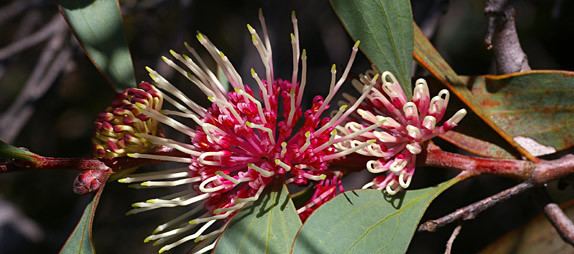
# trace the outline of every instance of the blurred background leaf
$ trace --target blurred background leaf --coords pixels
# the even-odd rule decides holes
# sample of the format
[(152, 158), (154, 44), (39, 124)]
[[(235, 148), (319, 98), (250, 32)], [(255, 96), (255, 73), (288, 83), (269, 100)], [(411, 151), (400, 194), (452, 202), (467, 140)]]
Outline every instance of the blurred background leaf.
[(390, 71), (397, 77), (406, 94), (410, 98), (412, 92), (411, 83), (411, 77), (413, 42), (413, 33), (411, 4), (409, 0), (363, 0), (359, 1), (337, 0), (331, 0), (332, 6), (350, 35), (353, 39), (361, 41), (360, 49), (380, 71)]
[(117, 0), (60, 0), (59, 2), (67, 22), (85, 51), (87, 56), (106, 79), (118, 90), (130, 87), (136, 87), (136, 82), (135, 75), (129, 49), (126, 41), (120, 7)]

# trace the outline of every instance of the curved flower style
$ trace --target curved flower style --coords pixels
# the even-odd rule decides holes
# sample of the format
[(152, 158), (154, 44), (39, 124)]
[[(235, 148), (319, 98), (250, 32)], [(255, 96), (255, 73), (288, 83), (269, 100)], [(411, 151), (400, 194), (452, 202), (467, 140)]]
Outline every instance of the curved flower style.
[(126, 89), (121, 93), (117, 94), (110, 107), (107, 108), (105, 112), (99, 114), (95, 123), (96, 131), (93, 139), (95, 156), (100, 159), (108, 159), (125, 156), (129, 153), (140, 152), (148, 152), (153, 148), (153, 144), (144, 138), (137, 135), (141, 134), (156, 135), (157, 131), (158, 122), (154, 119), (144, 114), (141, 108), (160, 110), (162, 107), (163, 99), (159, 91), (149, 83), (145, 82), (141, 82), (137, 88), (130, 88)]
[[(365, 147), (375, 141), (368, 141), (361, 145), (340, 151), (334, 148), (334, 144), (348, 141), (352, 136), (337, 138), (336, 126), (340, 124), (359, 106), (375, 83), (376, 77), (364, 87), (363, 94), (351, 107), (345, 105), (331, 118), (323, 116), (331, 101), (346, 79), (358, 49), (358, 42), (354, 45), (351, 56), (341, 77), (336, 80), (336, 70), (333, 64), (329, 94), (323, 99), (320, 95), (314, 98), (311, 108), (304, 111), (301, 106), (306, 80), (306, 52), (299, 49), (299, 37), (296, 17), (292, 15), (294, 31), (291, 35), (293, 54), (293, 72), (291, 80), (275, 79), (272, 63), (272, 52), (264, 19), (260, 13), (263, 35), (262, 39), (252, 26), (247, 26), (265, 69), (264, 80), (252, 69), (251, 74), (258, 91), (247, 85), (225, 55), (219, 50), (201, 33), (196, 36), (225, 74), (234, 91), (227, 92), (214, 74), (198, 56), (195, 50), (186, 45), (193, 58), (171, 51), (175, 61), (164, 57), (163, 61), (179, 72), (199, 88), (213, 104), (208, 108), (204, 108), (191, 100), (154, 70), (148, 68), (151, 77), (163, 96), (176, 110), (159, 110), (147, 107), (139, 107), (148, 116), (188, 136), (192, 142), (180, 142), (162, 137), (142, 133), (137, 135), (157, 145), (172, 148), (186, 155), (174, 156), (140, 153), (129, 153), (129, 157), (170, 161), (187, 164), (187, 167), (168, 171), (137, 174), (118, 180), (125, 183), (139, 182), (135, 187), (156, 187), (186, 185), (190, 188), (178, 193), (134, 204), (130, 214), (165, 207), (199, 205), (179, 217), (161, 225), (146, 239), (162, 246), (160, 254), (190, 240), (198, 242), (193, 251), (199, 254), (214, 248), (216, 236), (224, 229), (208, 231), (214, 223), (229, 219), (240, 209), (257, 200), (265, 188), (274, 182), (301, 185), (319, 183), (325, 191), (313, 196), (298, 212), (307, 214), (336, 194), (336, 188), (330, 188), (331, 184), (339, 186), (338, 175), (329, 169), (330, 162)], [(187, 126), (177, 119), (188, 119), (194, 122), (196, 127)], [(299, 65), (301, 65), (301, 80), (299, 80)]]
[(304, 221), (312, 214), (314, 210), (325, 203), (333, 198), (339, 193), (345, 192), (344, 191), (341, 178), (344, 174), (342, 172), (336, 171), (328, 178), (322, 181), (314, 186), (314, 191), (311, 198), (309, 202), (298, 210), (300, 218)]
[[(388, 194), (393, 195), (410, 185), (415, 169), (416, 155), (422, 151), (422, 144), (436, 136), (442, 134), (456, 126), (466, 114), (466, 109), (461, 109), (441, 125), (437, 126), (444, 116), (449, 99), (449, 92), (445, 89), (441, 90), (437, 96), (430, 98), (428, 86), (424, 79), (418, 79), (415, 84), (412, 100), (408, 101), (402, 88), (392, 73), (388, 72), (383, 72), (381, 79), (367, 97), (368, 99), (357, 111), (361, 121), (357, 122), (349, 122), (337, 128), (344, 137), (354, 136), (354, 139), (347, 142), (335, 144), (337, 148), (344, 150), (361, 147), (356, 153), (371, 157), (378, 157), (378, 159), (369, 160), (366, 165), (368, 171), (375, 174), (383, 174), (376, 177), (362, 188), (385, 189)], [(363, 91), (364, 87), (370, 84), (374, 72), (370, 71), (352, 82), (356, 89)], [(383, 122), (378, 128), (371, 128), (372, 123)], [(376, 143), (365, 146), (371, 139), (377, 139)], [(356, 101), (351, 96), (344, 96), (350, 101)], [(359, 136), (355, 135), (362, 132)]]

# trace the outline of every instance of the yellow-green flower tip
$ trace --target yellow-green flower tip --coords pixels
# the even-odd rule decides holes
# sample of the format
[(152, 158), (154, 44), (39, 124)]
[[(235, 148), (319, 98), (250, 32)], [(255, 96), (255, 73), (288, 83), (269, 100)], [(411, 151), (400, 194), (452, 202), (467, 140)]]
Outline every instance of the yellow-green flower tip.
[(197, 37), (198, 41), (203, 42), (205, 41), (205, 38), (203, 34), (199, 32), (198, 32), (196, 36), (196, 39)]
[(247, 26), (247, 28), (250, 33), (254, 33), (255, 31), (255, 29), (249, 24), (245, 25)]

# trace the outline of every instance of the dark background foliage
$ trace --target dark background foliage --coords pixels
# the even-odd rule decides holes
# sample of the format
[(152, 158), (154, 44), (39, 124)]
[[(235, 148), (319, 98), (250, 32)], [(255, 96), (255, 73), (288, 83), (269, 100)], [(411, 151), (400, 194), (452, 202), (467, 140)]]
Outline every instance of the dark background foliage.
[[(195, 36), (196, 30), (205, 33), (231, 60), (241, 72), (246, 74), (252, 66), (259, 67), (259, 58), (250, 42), (245, 24), (250, 23), (258, 27), (257, 10), (263, 8), (270, 29), (276, 74), (290, 79), (291, 67), (291, 50), (289, 40), (291, 29), (289, 17), (291, 10), (296, 10), (299, 20), (302, 48), (307, 48), (309, 57), (308, 95), (325, 93), (330, 77), (329, 69), (332, 62), (341, 66), (346, 62), (352, 43), (326, 0), (312, 1), (258, 1), (126, 0), (121, 1), (128, 41), (134, 61), (137, 80), (148, 80), (144, 66), (150, 66), (169, 74), (170, 70), (159, 63), (159, 56), (168, 54), (169, 49), (184, 50), (183, 41), (189, 41), (196, 47)], [(114, 95), (113, 90), (97, 72), (72, 38), (64, 42), (73, 48), (73, 58), (66, 63), (61, 74), (40, 99), (31, 102), (34, 109), (32, 116), (11, 143), (47, 156), (89, 156), (91, 152), (92, 123), (98, 112), (104, 109)], [(88, 198), (73, 194), (71, 190), (75, 172), (52, 171), (48, 172), (20, 172), (0, 175), (0, 253), (56, 253), (76, 223)], [(416, 21), (431, 38), (443, 56), (459, 74), (468, 75), (494, 73), (491, 53), (485, 49), (483, 40), (486, 29), (486, 18), (483, 13), (484, 1), (480, 0), (413, 0), (413, 10)], [(571, 1), (532, 1), (516, 1), (517, 25), (521, 41), (533, 69), (574, 69), (570, 39), (574, 34), (574, 7)], [(156, 225), (172, 217), (178, 211), (166, 210), (125, 217), (124, 212), (128, 210), (131, 203), (158, 195), (156, 191), (138, 191), (116, 183), (109, 183), (105, 190), (95, 223), (95, 244), (99, 253), (146, 253), (155, 252), (154, 246), (141, 243)], [(523, 224), (540, 211), (527, 193), (487, 211), (477, 219), (466, 223), (454, 247), (454, 251), (468, 253), (477, 252), (506, 232)], [(10, 19), (0, 19), (0, 48), (22, 39), (41, 28), (59, 11), (53, 1), (25, 0), (13, 0), (0, 2), (0, 13), (5, 15), (18, 5), (26, 5)], [(31, 74), (44, 46), (43, 43), (0, 61), (0, 120), (10, 122), (18, 119), (6, 119), (5, 112), (21, 92), (25, 82)], [(464, 205), (513, 185), (512, 180), (491, 176), (482, 176), (457, 185), (439, 197), (426, 213), (425, 218), (435, 218)], [(412, 253), (441, 253), (454, 225), (433, 233), (417, 233), (408, 249)], [(424, 187), (446, 180), (453, 172), (421, 168), (417, 171), (413, 188)], [(36, 235), (19, 231), (17, 222), (29, 220), (37, 226)], [(361, 56), (351, 72), (355, 76), (370, 67), (365, 58)], [(10, 207), (18, 209), (21, 216), (16, 219), (9, 216)], [(348, 185), (359, 186), (360, 177), (356, 176)], [(188, 83), (174, 75), (174, 84)], [(422, 70), (417, 69), (416, 75), (426, 75)], [(5, 130), (0, 129), (0, 137), (5, 138)], [(191, 88), (189, 94), (200, 94)], [(184, 252), (186, 248), (179, 248), (175, 252)]]

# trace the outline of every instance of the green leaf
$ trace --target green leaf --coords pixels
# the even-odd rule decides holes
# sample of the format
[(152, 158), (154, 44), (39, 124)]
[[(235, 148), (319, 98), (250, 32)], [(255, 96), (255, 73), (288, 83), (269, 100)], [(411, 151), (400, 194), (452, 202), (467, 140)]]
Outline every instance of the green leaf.
[(92, 226), (95, 213), (98, 204), (102, 193), (105, 186), (102, 186), (94, 196), (92, 200), (86, 207), (78, 223), (60, 251), (60, 254), (92, 254), (96, 253), (92, 241)]
[(389, 197), (384, 195), (382, 191), (376, 190), (369, 190), (347, 191), (322, 206), (310, 216), (296, 237), (291, 253), (303, 254), (310, 253), (405, 253), (422, 216), (429, 205), (438, 195), (461, 179), (456, 177), (437, 186), (423, 189), (406, 191), (403, 196)]
[(567, 149), (574, 146), (574, 133), (571, 128), (574, 124), (574, 101), (571, 97), (571, 93), (574, 86), (574, 72), (558, 71), (530, 71), (506, 75), (491, 75), (468, 78), (467, 87), (456, 86), (452, 87), (468, 103), (483, 120), (495, 126), (508, 138), (519, 145), (531, 155), (537, 156)]
[(86, 54), (95, 66), (114, 87), (119, 90), (136, 86), (135, 74), (132, 61), (125, 37), (122, 18), (119, 5), (116, 0), (59, 0), (61, 10), (73, 32), (85, 51)]
[(289, 192), (285, 186), (282, 186), (280, 190), (274, 190), (262, 195), (254, 205), (244, 209), (237, 214), (229, 223), (225, 231), (219, 239), (216, 247), (213, 253), (288, 253), (291, 247), (291, 243), (302, 223), (289, 196)]
[(413, 49), (413, 28), (412, 24), (413, 20), (410, 1), (406, 0), (362, 0), (358, 1), (342, 0), (331, 0), (332, 6), (347, 30), (353, 39), (361, 41), (361, 50), (380, 71), (391, 71), (398, 79), (409, 99), (412, 93), (411, 82), (412, 55)]
[(0, 141), (0, 158), (9, 159), (17, 159), (26, 161), (31, 162), (33, 163), (37, 161), (38, 155), (23, 149), (15, 147), (11, 145), (7, 144), (2, 141)]

